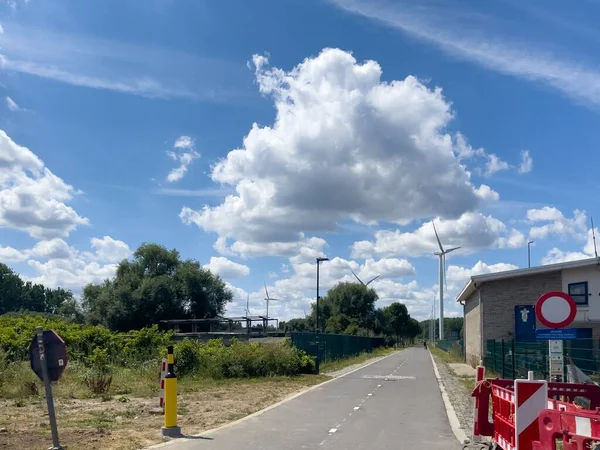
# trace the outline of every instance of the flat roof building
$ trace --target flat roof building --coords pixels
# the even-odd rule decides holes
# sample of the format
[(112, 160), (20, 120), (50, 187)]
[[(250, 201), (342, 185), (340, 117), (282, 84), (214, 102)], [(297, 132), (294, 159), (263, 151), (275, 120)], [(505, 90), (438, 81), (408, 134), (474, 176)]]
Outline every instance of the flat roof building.
[(595, 258), (581, 260), (528, 268), (472, 276), (457, 298), (464, 308), (464, 334), (466, 362), (474, 366), (487, 357), (487, 340), (505, 340), (528, 341), (535, 340), (535, 328), (544, 328), (535, 317), (534, 306), (540, 296), (549, 291), (560, 291), (570, 294), (577, 304), (577, 314), (574, 322), (568, 328), (577, 328), (577, 338), (589, 340), (590, 345), (600, 340), (600, 262)]

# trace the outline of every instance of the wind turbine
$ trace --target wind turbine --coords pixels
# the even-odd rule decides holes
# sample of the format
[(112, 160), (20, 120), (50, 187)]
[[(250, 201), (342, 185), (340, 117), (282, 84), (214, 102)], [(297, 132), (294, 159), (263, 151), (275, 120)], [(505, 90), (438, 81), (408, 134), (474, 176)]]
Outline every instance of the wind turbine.
[(446, 258), (446, 254), (461, 248), (460, 246), (452, 248), (445, 250), (443, 247), (436, 229), (434, 221), (432, 220), (434, 231), (440, 250), (440, 252), (436, 252), (433, 254), (439, 257), (439, 284), (440, 288), (439, 311), (440, 311), (439, 318), (439, 339), (442, 340), (444, 339), (444, 300), (443, 293), (444, 289)]
[(248, 318), (249, 314), (250, 316), (251, 314), (249, 310), (249, 292), (247, 295), (247, 305), (245, 310), (246, 314), (246, 318)]
[(265, 281), (264, 283), (266, 298), (264, 299), (266, 302), (266, 327), (268, 327), (269, 311), (269, 302), (272, 301), (279, 301), (279, 299), (271, 298), (270, 299), (268, 291), (267, 286)]
[(380, 275), (378, 275), (370, 280), (366, 283), (364, 283), (351, 269), (351, 271), (356, 279), (364, 286), (368, 286), (371, 282), (375, 281), (376, 279), (380, 277)]

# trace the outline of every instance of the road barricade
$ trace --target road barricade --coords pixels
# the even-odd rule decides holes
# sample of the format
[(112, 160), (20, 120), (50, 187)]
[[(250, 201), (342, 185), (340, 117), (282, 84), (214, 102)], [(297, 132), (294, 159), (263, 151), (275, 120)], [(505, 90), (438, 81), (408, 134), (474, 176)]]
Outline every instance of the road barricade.
[[(580, 450), (600, 449), (600, 387), (596, 385), (560, 383), (534, 380), (517, 380), (485, 379), (481, 367), (478, 366), (476, 384), (472, 394), (475, 399), (473, 442), (481, 442), (484, 437), (492, 438), (492, 445), (505, 450)], [(576, 397), (584, 397), (589, 403), (589, 409), (584, 409), (577, 401)], [(557, 442), (561, 442), (563, 447), (557, 447)]]

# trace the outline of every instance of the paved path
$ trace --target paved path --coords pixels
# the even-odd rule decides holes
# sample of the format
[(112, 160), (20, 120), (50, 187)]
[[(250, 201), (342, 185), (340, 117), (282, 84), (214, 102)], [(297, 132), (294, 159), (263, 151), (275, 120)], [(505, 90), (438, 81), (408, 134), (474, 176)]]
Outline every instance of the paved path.
[(242, 449), (263, 450), (295, 450), (308, 449), (339, 450), (454, 450), (462, 448), (451, 431), (433, 368), (429, 353), (421, 348), (410, 348), (319, 387), (263, 413), (235, 425), (204, 435), (200, 439), (180, 441), (166, 448), (176, 450), (238, 450)]

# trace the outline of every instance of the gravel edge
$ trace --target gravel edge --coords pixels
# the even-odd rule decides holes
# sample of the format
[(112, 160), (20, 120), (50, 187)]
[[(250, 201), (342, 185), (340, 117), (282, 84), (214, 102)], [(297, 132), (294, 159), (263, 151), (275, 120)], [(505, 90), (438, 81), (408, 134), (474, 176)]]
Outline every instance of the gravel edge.
[(457, 375), (451, 370), (449, 366), (436, 355), (432, 353), (434, 360), (439, 371), (442, 383), (459, 420), (460, 426), (467, 436), (471, 436), (473, 428), (473, 416), (474, 402), (471, 396), (471, 391), (463, 383)]

